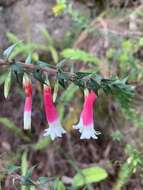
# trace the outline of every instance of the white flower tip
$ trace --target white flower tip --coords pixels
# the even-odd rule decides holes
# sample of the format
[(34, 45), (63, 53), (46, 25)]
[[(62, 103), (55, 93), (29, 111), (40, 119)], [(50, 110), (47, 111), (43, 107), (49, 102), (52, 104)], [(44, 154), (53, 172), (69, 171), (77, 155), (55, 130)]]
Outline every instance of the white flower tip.
[(24, 112), (24, 128), (23, 126), (24, 130), (28, 130), (31, 129), (31, 112)]
[(45, 129), (45, 134), (44, 132), (43, 136), (51, 136), (49, 137), (53, 140), (57, 137), (62, 137), (62, 134), (65, 134), (66, 132), (61, 126), (60, 122), (59, 121), (59, 120), (54, 121), (56, 122), (50, 123), (49, 124), (49, 128), (47, 129)]
[(89, 126), (86, 126), (85, 128), (84, 126), (81, 132), (81, 136), (80, 139), (88, 139), (93, 138), (94, 139), (98, 139), (98, 136), (96, 135), (102, 134), (98, 131), (95, 131), (93, 127)]
[(98, 139), (98, 137), (94, 135), (95, 136), (87, 136), (81, 135), (80, 139), (89, 139), (93, 138), (94, 139)]

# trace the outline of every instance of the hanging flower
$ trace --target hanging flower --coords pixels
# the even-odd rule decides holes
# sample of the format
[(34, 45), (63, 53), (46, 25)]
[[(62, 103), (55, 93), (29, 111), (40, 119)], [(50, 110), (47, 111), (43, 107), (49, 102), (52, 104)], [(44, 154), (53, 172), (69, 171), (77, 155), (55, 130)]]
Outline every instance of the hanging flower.
[(50, 136), (53, 141), (56, 137), (62, 137), (62, 133), (63, 134), (67, 132), (62, 128), (59, 117), (58, 113), (54, 104), (53, 101), (51, 89), (48, 85), (44, 85), (43, 94), (44, 92), (44, 104), (46, 116), (47, 121), (49, 125), (49, 128), (45, 130), (44, 136)]
[(26, 73), (25, 75), (24, 73), (23, 80), (23, 86), (25, 93), (26, 97), (25, 99), (24, 114), (24, 129), (26, 130), (31, 129), (31, 119), (32, 103), (32, 85), (31, 81)]
[(80, 119), (78, 124), (73, 126), (74, 129), (79, 129), (79, 131), (81, 134), (80, 140), (81, 139), (88, 139), (92, 138), (95, 139), (99, 138), (96, 136), (100, 134), (101, 133), (97, 131), (96, 132), (94, 128), (93, 111), (93, 105), (97, 97), (95, 93), (92, 90), (85, 98), (85, 99), (82, 112), (81, 111)]

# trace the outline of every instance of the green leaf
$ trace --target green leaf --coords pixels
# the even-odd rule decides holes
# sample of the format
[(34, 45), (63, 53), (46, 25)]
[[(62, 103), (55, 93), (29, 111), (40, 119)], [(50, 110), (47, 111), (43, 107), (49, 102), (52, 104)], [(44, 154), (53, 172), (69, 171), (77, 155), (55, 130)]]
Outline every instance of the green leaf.
[(48, 137), (46, 138), (40, 138), (38, 142), (32, 146), (34, 149), (35, 150), (41, 150), (45, 148), (47, 148), (47, 147), (51, 141), (52, 140)]
[[(25, 151), (22, 153), (21, 162), (21, 172), (22, 176), (25, 176), (27, 172), (28, 168), (27, 154), (27, 151)], [(22, 185), (21, 190), (26, 190), (26, 188), (27, 187), (23, 186)], [(23, 185), (25, 178), (21, 178), (22, 181), (23, 179), (22, 183)]]
[(50, 64), (49, 64), (46, 62), (38, 60), (36, 63), (37, 66), (39, 66), (39, 68), (46, 67), (50, 68), (54, 67)]
[(143, 38), (142, 36), (139, 40), (139, 47), (143, 47)]
[(4, 83), (4, 95), (6, 99), (8, 97), (11, 85), (11, 81), (12, 75), (11, 69), (8, 73)]
[(42, 33), (46, 38), (48, 42), (48, 45), (53, 46), (53, 40), (47, 29), (43, 28), (40, 28), (40, 29)]
[(42, 176), (41, 177), (40, 176), (38, 180), (40, 185), (42, 186), (48, 183), (49, 180), (48, 177)]
[(78, 49), (72, 49), (68, 48), (68, 49), (63, 50), (61, 54), (62, 56), (63, 57), (67, 59), (75, 60), (84, 61), (82, 62), (87, 62), (96, 63), (96, 64), (100, 62), (98, 58), (95, 56), (82, 50)]
[(21, 158), (21, 173), (24, 177), (26, 175), (28, 168), (27, 154), (27, 151), (24, 151)]
[(123, 134), (118, 130), (114, 131), (116, 132), (112, 132), (111, 136), (114, 142), (115, 141), (121, 141), (123, 138)]
[(38, 69), (34, 71), (33, 74), (34, 78), (36, 79), (43, 84), (45, 83), (45, 77), (46, 76), (42, 75), (42, 71)]
[[(29, 187), (29, 186), (35, 186), (35, 184), (34, 181), (31, 180), (32, 180), (24, 176), (21, 176), (20, 180), (21, 180), (21, 183), (23, 186)], [(23, 188), (25, 188), (24, 190), (26, 190), (26, 188), (24, 187)], [(22, 190), (23, 190), (23, 189)]]
[(49, 49), (52, 56), (54, 62), (57, 63), (59, 58), (58, 59), (58, 54), (55, 48), (51, 46), (50, 45)]
[(25, 63), (30, 64), (31, 64), (32, 60), (32, 54), (30, 53), (26, 59)]
[(54, 188), (52, 189), (57, 190), (65, 190), (65, 187), (63, 183), (61, 183), (63, 182), (58, 179), (56, 179), (54, 183)]
[(75, 175), (73, 179), (73, 186), (78, 187), (93, 183), (99, 182), (107, 178), (108, 174), (107, 173), (103, 168), (99, 167), (90, 167), (92, 168), (88, 168), (80, 170), (80, 172)]
[(23, 69), (18, 63), (17, 61), (15, 64), (14, 62), (11, 66), (11, 70), (16, 73), (19, 74), (23, 74), (24, 73)]
[(32, 174), (34, 170), (37, 166), (38, 165), (35, 165), (31, 167), (27, 172), (25, 176), (27, 178), (31, 178), (32, 176)]
[(0, 117), (0, 123), (6, 127), (6, 128), (14, 130), (15, 132), (19, 134), (20, 132), (21, 134), (21, 129), (17, 128), (13, 122), (7, 118), (5, 117)]
[(12, 121), (5, 117), (0, 117), (0, 123), (6, 127), (8, 129), (9, 129), (14, 132), (17, 136), (18, 137), (19, 137), (24, 140), (29, 141), (29, 138), (23, 134), (21, 129), (15, 126), (15, 125)]
[[(27, 169), (26, 175), (22, 176), (21, 177), (21, 184), (24, 186), (28, 186), (26, 187), (31, 186), (35, 186), (36, 185), (34, 181), (31, 179), (34, 168), (35, 170), (36, 165), (32, 167), (28, 170)], [(25, 187), (22, 187), (22, 190), (25, 190)], [(27, 161), (27, 160), (26, 156), (25, 158), (26, 158), (25, 162), (26, 161), (25, 163), (28, 164), (26, 163)]]
[(0, 85), (2, 85), (4, 83), (7, 76), (7, 72), (6, 72), (0, 75)]
[(65, 89), (65, 90), (62, 94), (60, 98), (60, 103), (61, 101), (63, 106), (63, 102), (66, 103), (67, 103), (72, 99), (75, 94), (75, 92), (79, 89), (78, 86), (77, 86), (72, 83), (66, 88), (68, 89)]
[(9, 174), (13, 173), (14, 172), (15, 172), (20, 169), (20, 167), (15, 165), (8, 165), (6, 169), (6, 170), (8, 173)]
[(58, 54), (56, 50), (53, 45), (53, 40), (47, 29), (41, 28), (40, 29), (42, 33), (46, 38), (48, 42), (47, 46), (49, 47), (47, 47), (50, 52), (53, 59), (56, 64), (58, 61)]
[(14, 44), (7, 48), (3, 53), (4, 57), (8, 59), (16, 47), (20, 42), (18, 42)]
[(18, 42), (19, 40), (17, 37), (17, 36), (10, 32), (7, 32), (6, 35), (9, 41), (14, 44)]
[(131, 41), (129, 40), (125, 40), (124, 42), (123, 40), (122, 46), (123, 50), (127, 52), (131, 51), (133, 49), (133, 45)]
[(43, 176), (39, 177), (39, 178), (37, 182), (38, 185), (43, 186), (47, 184), (49, 182), (55, 180), (55, 177), (48, 177)]
[(59, 83), (60, 82), (56, 81), (54, 87), (53, 98), (53, 102), (57, 101), (56, 100), (59, 88)]

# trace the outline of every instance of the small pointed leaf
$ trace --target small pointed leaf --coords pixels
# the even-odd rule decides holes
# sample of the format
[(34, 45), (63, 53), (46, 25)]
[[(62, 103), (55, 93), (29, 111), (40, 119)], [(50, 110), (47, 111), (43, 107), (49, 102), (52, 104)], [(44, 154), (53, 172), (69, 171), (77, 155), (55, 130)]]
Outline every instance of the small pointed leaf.
[(54, 86), (53, 98), (53, 102), (55, 102), (57, 97), (59, 86), (59, 82), (57, 80)]
[(48, 177), (42, 176), (41, 177), (40, 176), (38, 180), (40, 185), (43, 186), (48, 183), (49, 180)]
[(35, 165), (31, 167), (27, 172), (25, 176), (27, 178), (31, 178), (32, 176), (32, 174), (34, 170), (37, 166), (38, 165)]
[(8, 59), (18, 44), (22, 42), (18, 42), (8, 47), (3, 53), (4, 57)]
[(11, 69), (8, 73), (4, 83), (4, 97), (7, 98), (8, 97), (11, 85), (11, 80), (12, 74)]
[(9, 174), (13, 173), (14, 172), (15, 172), (20, 169), (20, 167), (15, 165), (8, 165), (6, 169), (6, 170), (8, 173)]
[(25, 63), (30, 64), (31, 64), (32, 60), (32, 54), (30, 53), (27, 58), (25, 62)]

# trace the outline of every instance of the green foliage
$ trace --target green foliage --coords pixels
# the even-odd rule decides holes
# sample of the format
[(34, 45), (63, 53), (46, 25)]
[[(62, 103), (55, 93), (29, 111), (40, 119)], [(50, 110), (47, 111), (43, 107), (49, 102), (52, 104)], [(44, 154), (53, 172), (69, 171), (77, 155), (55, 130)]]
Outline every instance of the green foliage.
[(66, 90), (65, 88), (65, 90), (60, 97), (60, 101), (65, 104), (66, 103), (68, 103), (73, 97), (76, 91), (79, 89), (78, 86), (74, 85), (72, 82), (67, 88)]
[[(25, 151), (22, 153), (21, 162), (21, 172), (22, 176), (25, 176), (27, 172), (28, 168), (28, 164), (27, 155), (27, 151)], [(22, 185), (21, 190), (26, 190), (26, 187)], [(22, 178), (23, 179), (22, 184), (24, 184), (24, 179)]]
[(12, 75), (12, 71), (10, 70), (7, 75), (5, 79), (4, 86), (4, 95), (6, 99), (8, 97), (11, 85)]
[[(54, 182), (56, 188), (54, 189), (57, 190), (64, 190), (64, 184), (59, 180), (57, 179), (56, 181), (54, 177), (50, 177), (42, 176), (38, 178), (39, 179), (35, 181), (32, 179), (32, 175), (34, 171), (34, 170), (36, 167), (36, 165), (31, 167), (32, 168), (28, 168), (28, 162), (27, 155), (27, 151), (24, 151), (22, 155), (21, 164), (21, 175), (17, 174), (16, 177), (13, 178), (13, 184), (15, 187), (15, 179), (18, 179), (21, 185), (21, 190), (34, 190), (38, 187), (43, 187), (49, 183), (50, 182)], [(19, 166), (11, 165), (7, 168), (8, 175), (9, 174), (16, 173), (20, 168)]]
[(107, 173), (103, 168), (97, 167), (90, 167), (92, 168), (88, 168), (80, 170), (79, 173), (76, 174), (73, 179), (73, 186), (78, 187), (93, 183), (99, 182), (107, 178), (108, 174)]
[(9, 59), (10, 56), (15, 49), (19, 43), (20, 42), (18, 42), (14, 44), (9, 47), (3, 52), (3, 56), (7, 59)]
[(47, 177), (43, 176), (41, 176), (41, 178), (40, 176), (38, 180), (40, 185), (43, 186), (49, 182), (47, 181), (49, 181)]
[(133, 147), (131, 145), (127, 145), (125, 151), (126, 149), (126, 152), (128, 156), (127, 160), (122, 164), (120, 169), (119, 172), (117, 180), (113, 188), (113, 190), (121, 190), (128, 182), (133, 173), (135, 173), (138, 167), (141, 166), (142, 168), (143, 164), (143, 159), (139, 152)]
[(9, 174), (10, 174), (19, 170), (21, 168), (19, 166), (13, 165), (8, 165), (6, 169), (6, 170), (8, 173)]
[(139, 40), (139, 47), (143, 47), (143, 38), (142, 36)]
[(82, 29), (87, 27), (89, 23), (90, 18), (88, 16), (83, 14), (77, 10), (76, 11), (73, 7), (73, 4), (71, 2), (64, 0), (57, 0), (57, 2), (53, 8), (53, 12), (55, 16), (60, 16), (61, 14), (65, 14), (69, 16), (70, 16), (71, 20), (72, 18), (73, 24), (74, 24), (79, 28), (81, 28)]
[(134, 95), (134, 89), (132, 85), (127, 84), (127, 78), (119, 80), (118, 77), (112, 77), (107, 79), (95, 74), (89, 73), (83, 73), (79, 72), (73, 77), (75, 78), (71, 80), (75, 83), (75, 84), (83, 88), (86, 88), (94, 90), (96, 92), (100, 91), (98, 90), (102, 90), (107, 94), (111, 94), (116, 98), (119, 100), (120, 104), (124, 106), (128, 106), (132, 99)]
[(57, 80), (54, 86), (53, 97), (53, 102), (55, 102), (57, 97), (59, 88), (59, 84)]
[(78, 60), (80, 61), (93, 63), (98, 64), (100, 62), (98, 58), (95, 56), (82, 50), (78, 49), (73, 49), (67, 48), (69, 49), (64, 49), (61, 54), (62, 56), (63, 57), (67, 59), (74, 60)]
[(0, 75), (0, 85), (2, 85), (5, 81), (7, 76), (7, 72), (4, 72), (4, 73)]
[(123, 138), (123, 134), (118, 130), (114, 132), (112, 132), (111, 136), (114, 141), (119, 141), (120, 142)]
[(10, 55), (10, 60), (14, 59), (17, 55), (23, 55), (27, 57), (27, 56), (31, 55), (32, 60), (37, 61), (38, 61), (38, 54), (33, 51), (38, 50), (46, 51), (50, 52), (53, 59), (56, 64), (58, 61), (58, 54), (55, 48), (54, 49), (53, 41), (50, 35), (46, 29), (41, 29), (41, 33), (46, 37), (48, 44), (46, 45), (40, 44), (29, 42), (28, 43), (22, 42), (12, 33), (9, 33), (8, 31), (7, 36), (8, 38), (11, 43), (13, 43), (15, 44), (9, 47), (4, 51), (4, 55), (9, 57)]
[(57, 0), (57, 4), (53, 7), (53, 12), (55, 16), (59, 16), (60, 15), (64, 12), (67, 7), (66, 2), (66, 0)]
[[(28, 187), (37, 185), (36, 184), (32, 179), (32, 174), (36, 166), (32, 166), (32, 167), (28, 169), (29, 168), (27, 168), (27, 172), (25, 169), (24, 172), (26, 171), (26, 172), (25, 175), (21, 176), (21, 183), (23, 186), (22, 185), (22, 190), (25, 190), (26, 189), (25, 186)], [(26, 162), (28, 161), (25, 162), (24, 160), (24, 164), (26, 164), (26, 167), (27, 167), (27, 163)]]
[(5, 117), (0, 117), (0, 122), (3, 126), (12, 131), (17, 135), (15, 136), (22, 137), (20, 138), (26, 141), (29, 141), (29, 138), (23, 134), (22, 130), (20, 128), (16, 127), (14, 123), (12, 121)]
[(141, 128), (143, 128), (143, 121), (142, 114), (138, 111), (134, 109), (136, 108), (131, 107), (133, 108), (127, 107), (122, 107), (121, 110), (125, 118), (130, 122), (136, 127)]
[(32, 145), (33, 149), (36, 150), (42, 150), (46, 148), (48, 148), (46, 147), (50, 144), (51, 140), (50, 138), (40, 138), (38, 142), (37, 143)]
[(22, 175), (26, 175), (28, 168), (27, 154), (27, 151), (24, 151), (21, 158), (21, 171)]
[(32, 54), (30, 53), (27, 58), (26, 57), (25, 63), (30, 64), (32, 63)]
[(51, 37), (48, 31), (49, 30), (47, 30), (43, 28), (42, 27), (41, 31), (44, 36), (47, 40), (48, 44), (47, 42), (47, 48), (49, 52), (50, 52), (54, 62), (57, 63), (58, 63), (59, 58), (58, 55), (58, 54), (55, 48), (54, 47), (53, 39)]
[(63, 182), (58, 179), (56, 179), (53, 186), (53, 190), (66, 190), (66, 189), (63, 183), (61, 183)]

